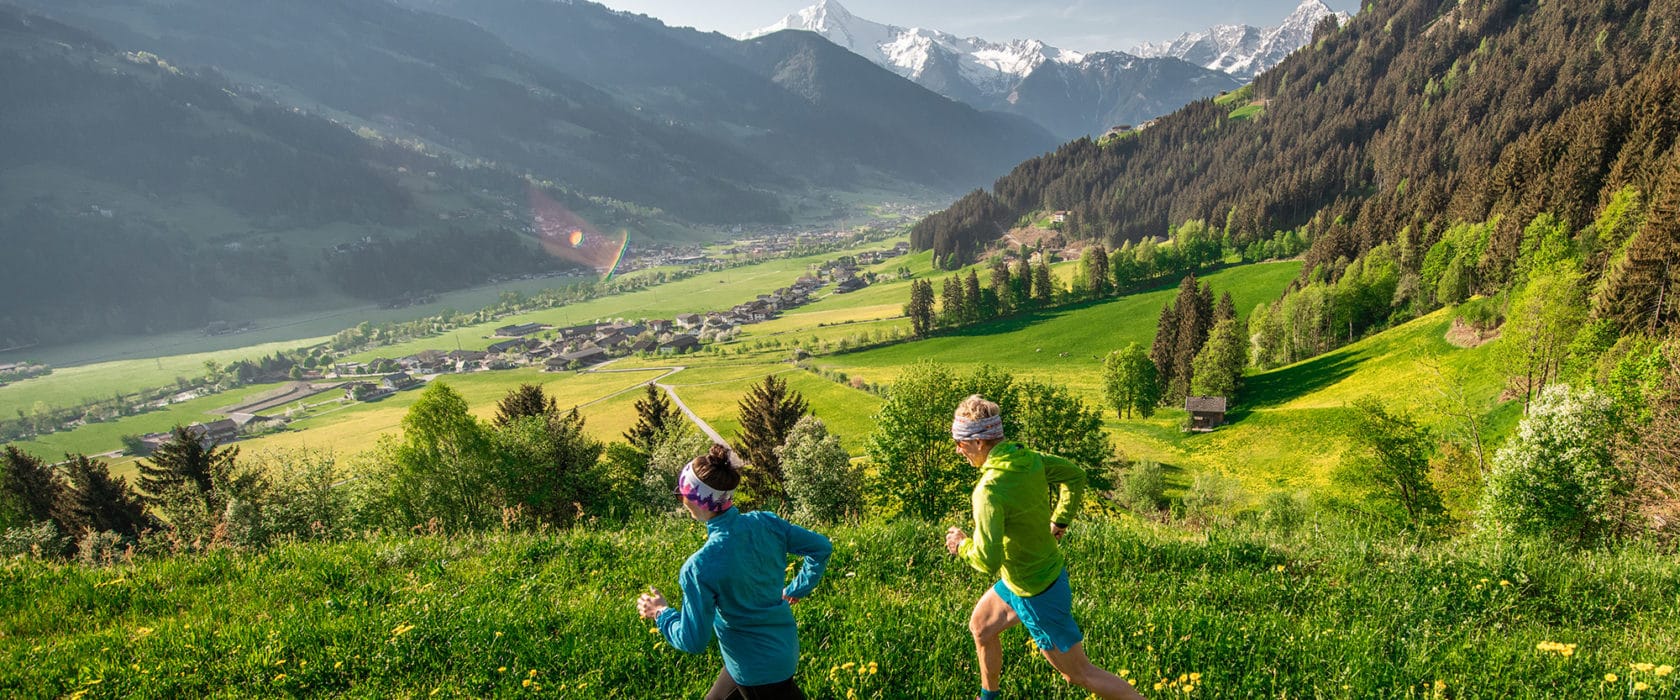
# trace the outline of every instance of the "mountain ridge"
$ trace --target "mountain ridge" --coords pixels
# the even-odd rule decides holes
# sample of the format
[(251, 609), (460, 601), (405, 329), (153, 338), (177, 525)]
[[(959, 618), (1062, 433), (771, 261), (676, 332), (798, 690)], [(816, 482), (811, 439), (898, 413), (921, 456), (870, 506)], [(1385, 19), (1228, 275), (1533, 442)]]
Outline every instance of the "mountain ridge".
[(1339, 24), (1345, 24), (1352, 18), (1348, 13), (1333, 11), (1320, 0), (1303, 0), (1279, 25), (1261, 28), (1248, 25), (1216, 25), (1203, 32), (1187, 32), (1172, 40), (1161, 42), (1146, 42), (1135, 47), (1131, 52), (1144, 57), (1174, 57), (1244, 79), (1250, 79), (1275, 66), (1308, 42), (1319, 22), (1333, 16)]

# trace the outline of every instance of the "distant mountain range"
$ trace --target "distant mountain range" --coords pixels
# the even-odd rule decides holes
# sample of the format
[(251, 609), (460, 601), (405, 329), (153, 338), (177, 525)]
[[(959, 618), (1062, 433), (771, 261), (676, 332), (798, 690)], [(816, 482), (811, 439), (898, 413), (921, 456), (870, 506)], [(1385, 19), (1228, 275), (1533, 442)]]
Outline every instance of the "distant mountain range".
[(1259, 28), (1248, 25), (1219, 25), (1199, 33), (1186, 33), (1169, 42), (1141, 44), (1133, 50), (1136, 55), (1147, 57), (1172, 57), (1248, 80), (1278, 64), (1309, 41), (1318, 23), (1329, 17), (1335, 17), (1339, 24), (1344, 24), (1352, 17), (1346, 13), (1333, 11), (1320, 0), (1302, 0), (1299, 6), (1278, 26)]
[(1333, 13), (1318, 0), (1306, 0), (1279, 27), (1260, 29), (1244, 26), (1219, 26), (1205, 34), (1187, 34), (1172, 43), (1142, 45), (1136, 52), (1106, 51), (1086, 53), (1061, 49), (1037, 40), (991, 41), (976, 37), (961, 37), (934, 29), (895, 27), (855, 16), (835, 0), (821, 0), (816, 4), (741, 37), (748, 40), (787, 30), (809, 31), (945, 96), (985, 110), (996, 110), (1028, 117), (1064, 140), (1099, 134), (1116, 125), (1134, 125), (1171, 112), (1192, 101), (1234, 89), (1307, 43), (1318, 21), (1333, 14), (1345, 22), (1348, 15)]

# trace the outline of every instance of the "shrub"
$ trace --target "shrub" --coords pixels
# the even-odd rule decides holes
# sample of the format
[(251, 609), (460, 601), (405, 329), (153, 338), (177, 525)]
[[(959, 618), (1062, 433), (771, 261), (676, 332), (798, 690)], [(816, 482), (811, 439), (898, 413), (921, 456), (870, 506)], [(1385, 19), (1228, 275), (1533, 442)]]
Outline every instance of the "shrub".
[(66, 538), (61, 535), (56, 525), (51, 520), (43, 520), (31, 525), (8, 528), (0, 532), (0, 557), (26, 556), (40, 558), (63, 556)]
[(125, 550), (122, 537), (116, 533), (105, 531), (90, 531), (83, 537), (78, 546), (78, 558), (81, 563), (91, 566), (111, 565), (124, 558)]
[(828, 432), (825, 423), (812, 415), (799, 420), (790, 433), (786, 443), (776, 451), (781, 459), (794, 517), (802, 521), (825, 523), (860, 514), (862, 507), (862, 472), (851, 465), (850, 456), (841, 445), (838, 437)]
[(1230, 520), (1234, 509), (1240, 502), (1242, 495), (1241, 485), (1235, 478), (1218, 471), (1199, 472), (1193, 480), (1190, 488), (1182, 498), (1187, 517), (1207, 523)]
[(1304, 496), (1282, 491), (1273, 491), (1266, 496), (1262, 505), (1261, 522), (1266, 527), (1284, 534), (1291, 533), (1305, 521), (1307, 513), (1307, 506)]
[(708, 437), (695, 430), (685, 421), (675, 421), (667, 425), (654, 442), (654, 446), (641, 477), (642, 506), (657, 513), (674, 513), (680, 511), (680, 505), (675, 494), (678, 476), (685, 465), (694, 458), (710, 450), (711, 442)]
[(1611, 461), (1613, 408), (1609, 400), (1591, 388), (1576, 390), (1560, 383), (1547, 387), (1534, 402), (1510, 442), (1496, 453), (1480, 510), (1480, 523), (1484, 530), (1503, 535), (1536, 536), (1583, 545), (1591, 544), (1617, 533), (1622, 517), (1623, 498), (1629, 489), (1627, 480)]
[(1117, 498), (1124, 505), (1135, 512), (1142, 513), (1160, 510), (1166, 505), (1165, 490), (1165, 471), (1161, 464), (1152, 460), (1143, 460), (1136, 463), (1128, 469), (1121, 471), (1118, 476)]

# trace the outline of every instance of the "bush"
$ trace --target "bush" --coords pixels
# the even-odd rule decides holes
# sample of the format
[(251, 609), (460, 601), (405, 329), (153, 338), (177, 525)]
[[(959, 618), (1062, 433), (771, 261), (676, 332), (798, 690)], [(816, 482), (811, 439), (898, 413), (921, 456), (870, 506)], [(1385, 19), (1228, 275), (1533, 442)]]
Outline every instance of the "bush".
[(671, 423), (658, 435), (641, 478), (641, 506), (656, 513), (679, 513), (681, 509), (676, 494), (677, 479), (684, 466), (696, 457), (707, 452), (712, 444), (709, 438), (695, 430), (685, 421), (678, 420)]
[(265, 510), (267, 525), (272, 535), (302, 540), (317, 539), (334, 539), (346, 535), (350, 530), (352, 489), (344, 488), (348, 476), (332, 453), (318, 450), (301, 449), (276, 452), (259, 456), (253, 461), (274, 478)]
[(828, 432), (825, 423), (812, 415), (799, 421), (790, 432), (786, 443), (776, 451), (781, 460), (788, 494), (793, 506), (793, 517), (804, 522), (827, 523), (862, 514), (862, 472), (851, 465), (850, 456), (841, 445), (838, 437)]
[(1291, 533), (1305, 521), (1307, 513), (1307, 505), (1305, 496), (1282, 491), (1274, 491), (1267, 495), (1262, 505), (1261, 520), (1262, 525), (1278, 532), (1286, 534)]
[(1166, 505), (1165, 490), (1165, 471), (1161, 464), (1152, 460), (1141, 460), (1129, 468), (1118, 473), (1117, 499), (1128, 508), (1141, 514), (1160, 510)]
[(55, 524), (49, 520), (43, 520), (32, 525), (8, 528), (0, 532), (0, 557), (9, 558), (19, 556), (38, 558), (61, 556), (65, 553), (66, 538), (62, 536)]
[(126, 558), (126, 549), (123, 545), (123, 538), (116, 533), (105, 531), (89, 531), (78, 544), (78, 558), (81, 563), (91, 566), (110, 565)]
[(1195, 477), (1190, 488), (1182, 498), (1186, 517), (1207, 523), (1229, 521), (1232, 517), (1234, 508), (1240, 503), (1242, 496), (1242, 489), (1240, 484), (1235, 478), (1218, 471), (1199, 472)]
[(1479, 512), (1482, 529), (1501, 535), (1537, 536), (1588, 546), (1618, 533), (1623, 515), (1624, 498), (1630, 485), (1611, 459), (1614, 408), (1608, 399), (1591, 388), (1576, 390), (1562, 383), (1547, 387), (1530, 407), (1509, 443), (1496, 452)]

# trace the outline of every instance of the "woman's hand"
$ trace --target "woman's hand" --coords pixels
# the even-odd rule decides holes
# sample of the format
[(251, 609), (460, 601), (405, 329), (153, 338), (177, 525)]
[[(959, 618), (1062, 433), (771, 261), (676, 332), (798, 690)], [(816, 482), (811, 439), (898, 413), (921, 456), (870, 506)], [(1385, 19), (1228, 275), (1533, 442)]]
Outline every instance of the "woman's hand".
[(953, 526), (948, 531), (946, 537), (946, 548), (950, 554), (954, 555), (958, 554), (963, 543), (968, 539), (966, 534), (961, 528)]
[(637, 601), (637, 605), (640, 616), (644, 619), (653, 619), (658, 617), (668, 606), (666, 601), (657, 589), (650, 587), (651, 593), (641, 594)]
[(1051, 533), (1055, 539), (1059, 540), (1065, 535), (1068, 529), (1068, 526), (1055, 523), (1051, 523)]

